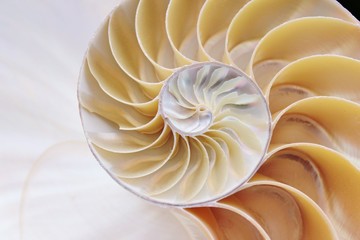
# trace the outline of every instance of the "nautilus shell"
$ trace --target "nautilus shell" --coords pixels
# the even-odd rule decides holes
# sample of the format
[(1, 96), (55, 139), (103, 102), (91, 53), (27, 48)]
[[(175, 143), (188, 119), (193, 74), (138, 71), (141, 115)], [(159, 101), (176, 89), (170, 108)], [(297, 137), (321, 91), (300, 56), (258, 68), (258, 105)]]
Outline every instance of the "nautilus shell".
[(360, 32), (359, 21), (334, 0), (124, 0), (106, 19), (91, 42), (82, 67), (78, 89), (81, 117), (85, 134), (92, 152), (102, 166), (119, 184), (141, 197), (156, 203), (186, 208), (175, 208), (174, 212), (189, 229), (195, 239), (358, 239), (357, 229), (360, 222)]

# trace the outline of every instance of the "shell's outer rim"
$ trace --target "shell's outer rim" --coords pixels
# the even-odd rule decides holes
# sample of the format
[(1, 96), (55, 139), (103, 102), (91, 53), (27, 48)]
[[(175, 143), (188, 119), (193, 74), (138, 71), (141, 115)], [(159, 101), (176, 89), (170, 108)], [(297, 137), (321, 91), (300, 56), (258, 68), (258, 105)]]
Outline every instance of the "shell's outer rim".
[(269, 106), (263, 93), (255, 81), (245, 73), (236, 67), (216, 61), (210, 61), (198, 62), (173, 69), (175, 70), (168, 78), (163, 81), (165, 83), (162, 88), (159, 95), (155, 98), (159, 98), (159, 104), (158, 113), (161, 114), (160, 105), (160, 95), (164, 88), (167, 82), (167, 79), (169, 79), (180, 70), (184, 68), (194, 68), (202, 65), (209, 64), (216, 66), (229, 68), (248, 80), (251, 85), (259, 92), (259, 96), (265, 104), (268, 118), (268, 138), (264, 147), (264, 151), (261, 155), (258, 162), (253, 171), (248, 173), (246, 177), (236, 185), (228, 191), (219, 196), (215, 196), (204, 201), (193, 201), (182, 203), (178, 203), (163, 201), (156, 198), (145, 195), (137, 191), (130, 186), (121, 181), (121, 179), (105, 167), (100, 157), (95, 150), (84, 125), (84, 118), (83, 111), (88, 111), (81, 106), (80, 95), (80, 82), (82, 78), (87, 57), (88, 50), (95, 38), (103, 28), (111, 15), (116, 9), (122, 5), (122, 2), (113, 8), (113, 9), (103, 20), (91, 38), (83, 58), (79, 73), (77, 88), (77, 95), (79, 112), (81, 125), (84, 133), (85, 138), (90, 150), (99, 164), (115, 182), (136, 196), (158, 206), (167, 207), (188, 208), (209, 206), (213, 206), (217, 201), (226, 197), (236, 192), (257, 172), (264, 160), (270, 143), (272, 132), (272, 121)]

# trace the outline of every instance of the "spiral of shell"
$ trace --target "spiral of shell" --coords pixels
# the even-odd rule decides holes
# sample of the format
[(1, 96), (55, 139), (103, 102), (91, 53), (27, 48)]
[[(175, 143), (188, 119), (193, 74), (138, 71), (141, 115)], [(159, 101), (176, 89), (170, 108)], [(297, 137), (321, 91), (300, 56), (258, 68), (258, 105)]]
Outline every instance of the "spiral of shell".
[(81, 70), (78, 92), (83, 127), (91, 149), (102, 166), (118, 183), (143, 198), (158, 203), (192, 208), (174, 210), (196, 239), (358, 239), (357, 226), (360, 221), (360, 171), (360, 60), (360, 22), (334, 0), (156, 0), (124, 0), (107, 18), (91, 42)]

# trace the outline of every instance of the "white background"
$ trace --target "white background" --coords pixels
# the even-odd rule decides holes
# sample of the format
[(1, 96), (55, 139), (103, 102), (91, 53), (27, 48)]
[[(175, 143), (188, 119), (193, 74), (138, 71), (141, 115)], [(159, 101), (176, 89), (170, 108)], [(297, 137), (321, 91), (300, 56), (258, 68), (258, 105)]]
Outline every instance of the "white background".
[(78, 113), (76, 93), (77, 80), (81, 63), (89, 41), (104, 18), (120, 2), (113, 0), (67, 0), (63, 1), (47, 0), (0, 0), (0, 236), (0, 240), (24, 239), (28, 240), (73, 239), (188, 239), (180, 223), (166, 210), (143, 201), (122, 189), (102, 170), (90, 153), (84, 139)]

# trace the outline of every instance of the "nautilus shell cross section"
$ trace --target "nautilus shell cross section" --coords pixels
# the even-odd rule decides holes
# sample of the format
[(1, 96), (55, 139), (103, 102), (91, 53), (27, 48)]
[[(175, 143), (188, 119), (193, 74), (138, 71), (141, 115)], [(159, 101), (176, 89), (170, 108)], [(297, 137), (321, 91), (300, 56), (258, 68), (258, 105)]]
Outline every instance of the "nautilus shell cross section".
[[(79, 108), (84, 132), (91, 151), (100, 164), (118, 184), (144, 199), (161, 205), (176, 206), (182, 217), (200, 225), (201, 232), (194, 239), (244, 239), (306, 240), (331, 239), (359, 239), (357, 232), (360, 220), (360, 99), (360, 22), (335, 0), (121, 0), (119, 5), (109, 14), (91, 40), (81, 68), (78, 89)], [(202, 238), (201, 234), (212, 236)]]
[[(140, 106), (118, 102), (108, 93), (103, 92), (94, 79), (89, 75), (84, 77), (79, 87), (88, 90), (87, 94), (81, 92), (82, 105), (81, 110), (84, 127), (93, 153), (114, 179), (133, 192), (144, 198), (165, 204), (190, 206), (216, 200), (231, 193), (248, 180), (256, 171), (263, 159), (269, 143), (271, 128), (271, 118), (265, 98), (255, 83), (238, 69), (223, 64), (206, 62), (183, 67), (178, 69), (167, 79), (158, 95), (149, 106)], [(85, 68), (82, 73), (87, 74)], [(96, 111), (87, 110), (89, 108)]]

